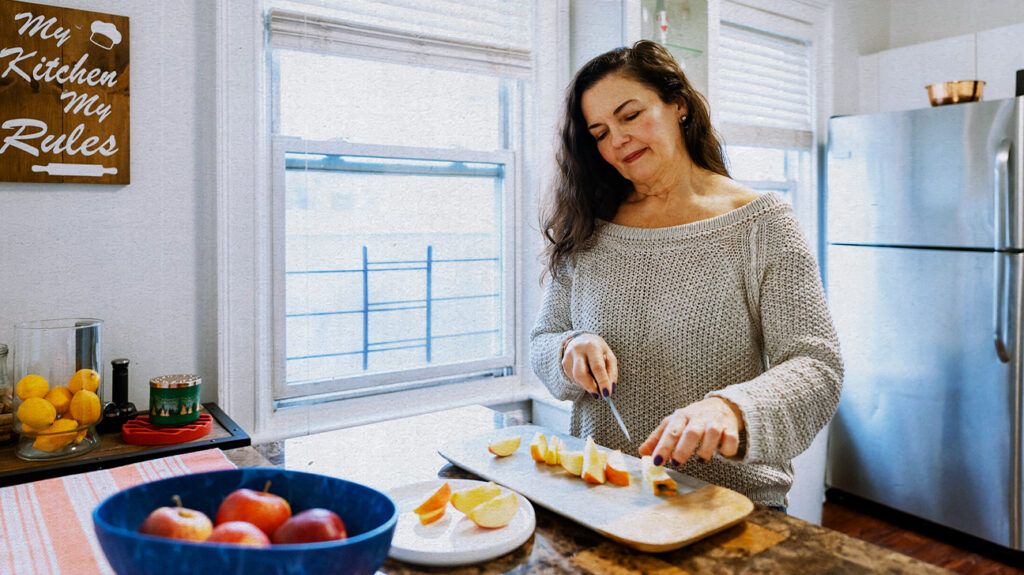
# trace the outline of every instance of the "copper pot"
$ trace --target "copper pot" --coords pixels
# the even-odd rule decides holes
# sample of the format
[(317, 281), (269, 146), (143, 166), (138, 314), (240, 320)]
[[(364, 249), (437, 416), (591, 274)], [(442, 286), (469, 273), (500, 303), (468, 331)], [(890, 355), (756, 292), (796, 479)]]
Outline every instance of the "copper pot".
[(980, 101), (982, 97), (985, 81), (974, 80), (933, 83), (925, 87), (932, 107), (951, 104)]

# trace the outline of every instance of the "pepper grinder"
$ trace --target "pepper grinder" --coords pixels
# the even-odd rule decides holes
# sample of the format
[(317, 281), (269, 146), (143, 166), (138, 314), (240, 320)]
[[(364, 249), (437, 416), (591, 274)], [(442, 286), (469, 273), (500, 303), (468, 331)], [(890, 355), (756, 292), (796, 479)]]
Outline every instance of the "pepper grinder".
[(119, 410), (119, 416), (122, 424), (132, 418), (136, 417), (138, 413), (135, 405), (128, 401), (128, 371), (129, 359), (122, 358), (112, 360), (113, 400), (117, 405)]
[(103, 411), (103, 419), (100, 424), (100, 431), (104, 433), (120, 431), (123, 424), (137, 415), (137, 408), (128, 401), (128, 367), (130, 360), (123, 358), (111, 360), (113, 387), (113, 400), (105, 405)]

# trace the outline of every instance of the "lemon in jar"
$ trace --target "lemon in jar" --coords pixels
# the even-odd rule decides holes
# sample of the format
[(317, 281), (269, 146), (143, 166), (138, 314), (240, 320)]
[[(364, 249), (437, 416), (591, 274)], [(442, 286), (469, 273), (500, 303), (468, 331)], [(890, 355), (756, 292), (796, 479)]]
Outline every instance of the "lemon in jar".
[(83, 389), (75, 393), (72, 398), (69, 411), (70, 417), (83, 425), (90, 425), (98, 421), (101, 415), (101, 403), (99, 397), (91, 391)]
[(51, 452), (56, 451), (72, 442), (76, 436), (75, 430), (79, 427), (76, 421), (71, 419), (63, 418), (56, 421), (48, 428), (35, 438), (32, 445), (35, 448), (42, 451)]
[(47, 380), (41, 376), (36, 374), (28, 374), (20, 379), (15, 386), (15, 392), (19, 399), (24, 400), (31, 398), (43, 398), (47, 393), (49, 389), (49, 385)]
[(68, 388), (73, 395), (82, 390), (86, 390), (92, 392), (96, 392), (99, 386), (100, 378), (99, 374), (95, 371), (91, 369), (80, 369), (72, 375), (68, 383)]
[(55, 407), (57, 413), (62, 415), (68, 411), (73, 394), (67, 387), (59, 386), (52, 389), (46, 394), (45, 399)]
[(23, 402), (19, 407), (17, 411), (17, 416), (20, 422), (36, 431), (42, 429), (48, 428), (54, 421), (57, 415), (56, 409), (52, 404), (41, 397), (30, 397)]

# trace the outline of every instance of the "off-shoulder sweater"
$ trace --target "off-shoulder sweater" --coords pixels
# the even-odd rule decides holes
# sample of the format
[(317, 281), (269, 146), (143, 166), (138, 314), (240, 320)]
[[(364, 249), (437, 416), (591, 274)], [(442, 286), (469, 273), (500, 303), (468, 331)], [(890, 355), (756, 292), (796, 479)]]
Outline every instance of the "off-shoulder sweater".
[[(834, 414), (839, 400), (843, 369), (838, 342), (825, 299), (817, 265), (789, 205), (778, 194), (766, 193), (743, 207), (707, 220), (663, 228), (634, 228), (601, 221), (586, 246), (549, 281), (531, 338), (531, 360), (534, 371), (556, 398), (573, 402), (570, 432), (579, 437), (593, 436), (598, 444), (636, 455), (639, 446), (663, 419), (676, 409), (711, 396), (726, 398), (740, 408), (745, 425), (739, 458), (724, 458), (719, 454), (707, 464), (694, 457), (679, 469), (683, 473), (739, 491), (759, 504), (786, 505), (793, 476), (791, 460), (806, 449)], [(633, 438), (627, 443), (604, 400), (591, 397), (565, 376), (561, 364), (562, 343), (569, 337), (584, 332), (600, 335), (617, 355), (620, 373), (613, 398)]]

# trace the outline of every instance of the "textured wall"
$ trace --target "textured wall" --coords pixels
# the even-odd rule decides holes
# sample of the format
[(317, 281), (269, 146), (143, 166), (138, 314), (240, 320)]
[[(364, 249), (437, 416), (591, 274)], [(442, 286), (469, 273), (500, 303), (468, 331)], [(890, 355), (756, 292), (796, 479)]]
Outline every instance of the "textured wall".
[(131, 29), (131, 185), (119, 186), (0, 183), (0, 342), (13, 342), (13, 322), (58, 317), (96, 317), (105, 320), (103, 350), (107, 379), (110, 374), (109, 360), (120, 356), (132, 359), (130, 399), (139, 405), (148, 401), (148, 378), (164, 373), (195, 372), (204, 378), (203, 400), (216, 398), (216, 303), (214, 138), (216, 134), (214, 96), (214, 2), (203, 0), (163, 0), (157, 3), (125, 0), (47, 0), (49, 4), (129, 16)]

